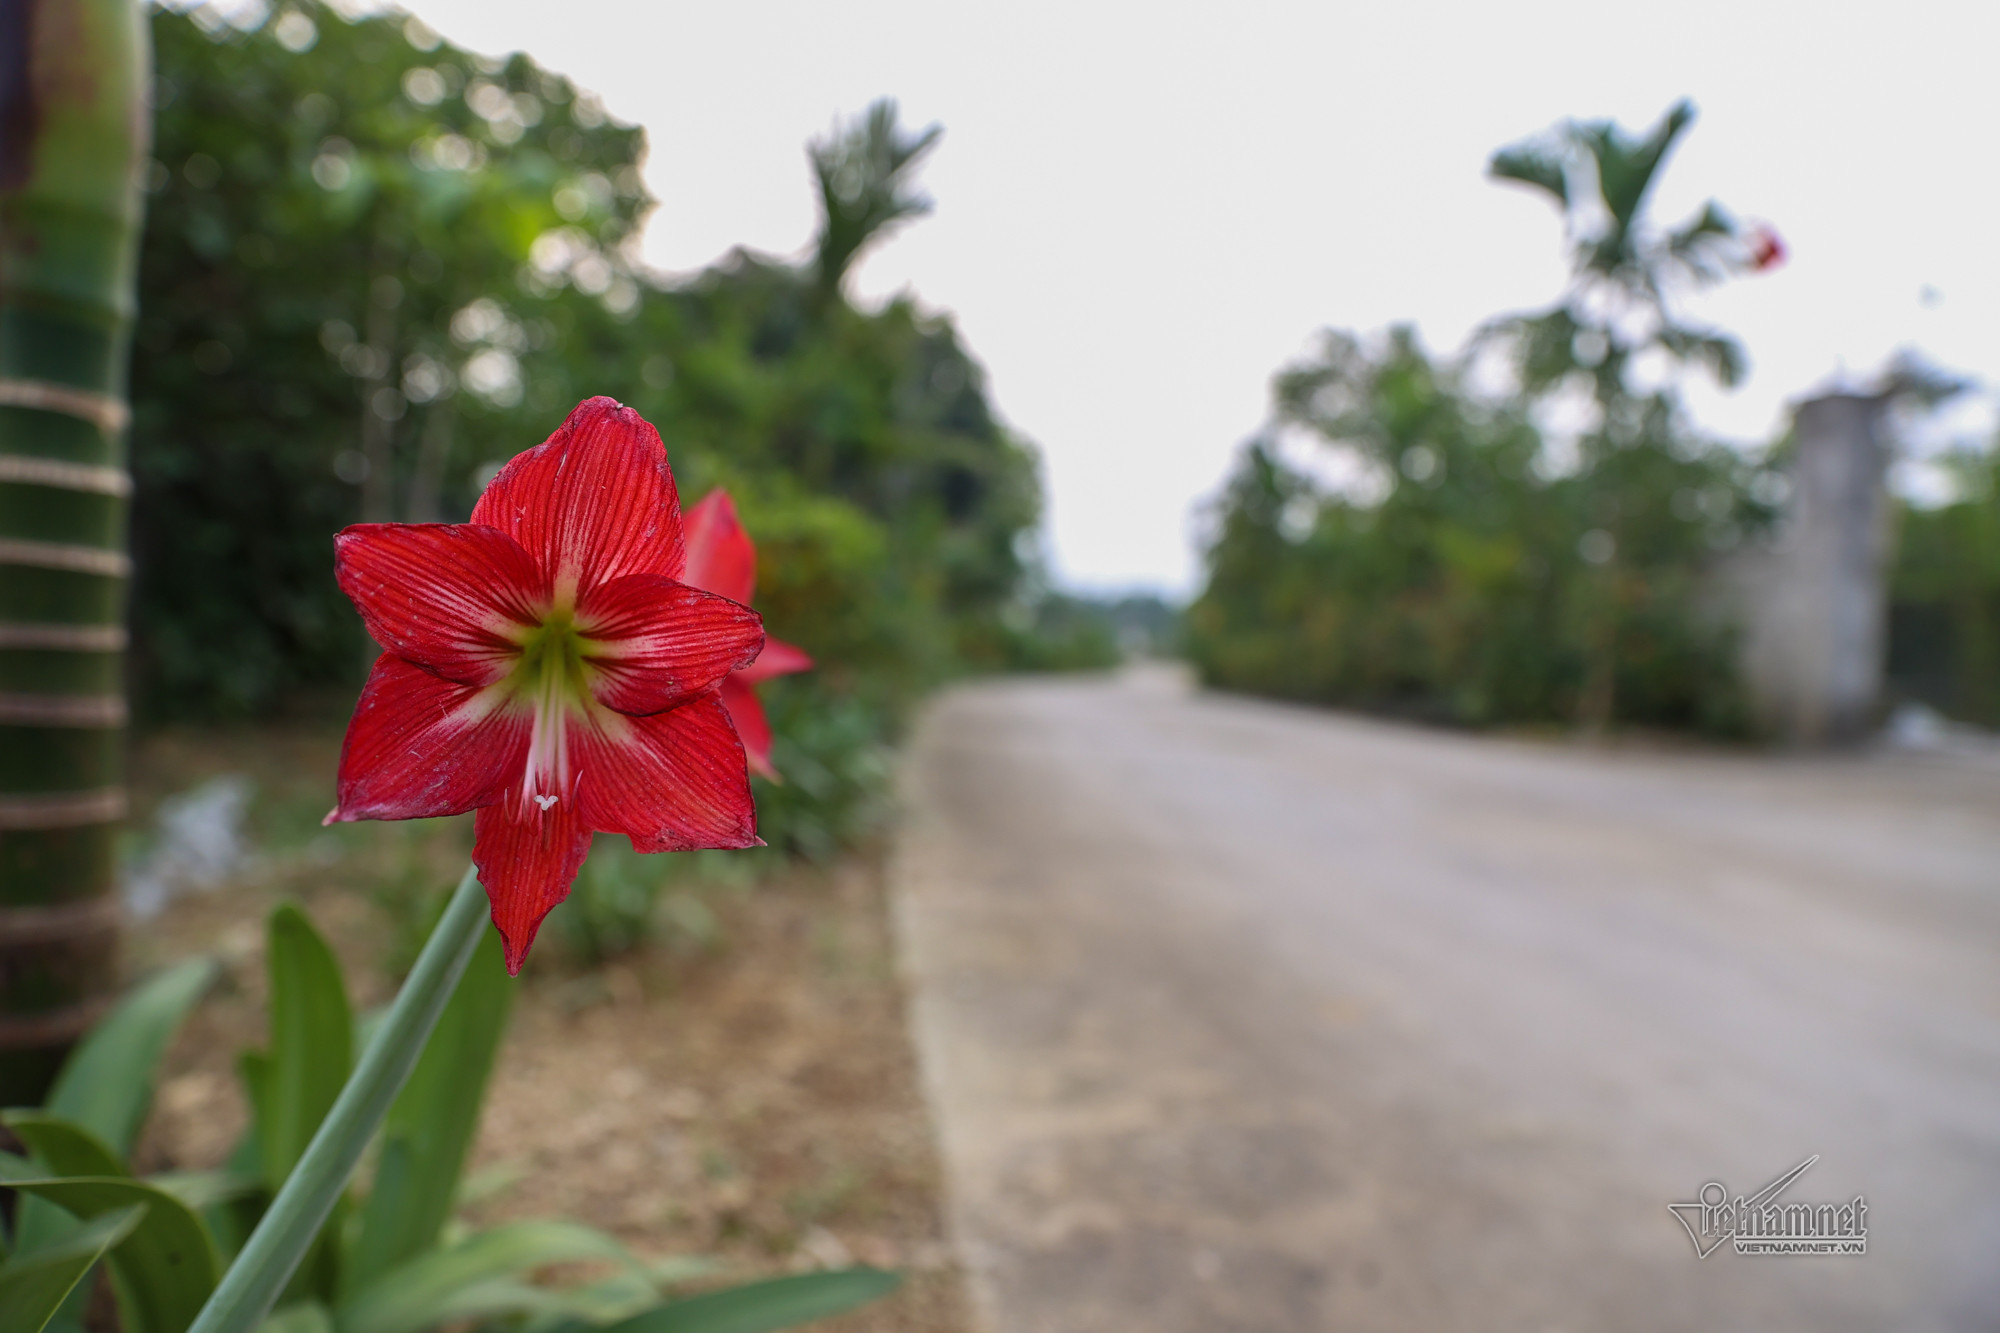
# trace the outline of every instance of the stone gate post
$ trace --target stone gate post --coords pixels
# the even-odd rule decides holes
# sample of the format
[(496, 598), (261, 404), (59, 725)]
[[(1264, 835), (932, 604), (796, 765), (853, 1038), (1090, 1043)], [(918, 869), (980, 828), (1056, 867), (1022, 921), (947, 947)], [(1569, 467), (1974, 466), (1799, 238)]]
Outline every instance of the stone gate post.
[(1835, 394), (1810, 400), (1797, 408), (1791, 493), (1777, 542), (1749, 587), (1743, 628), (1746, 676), (1764, 722), (1780, 737), (1799, 746), (1857, 741), (1872, 729), (1881, 689), (1886, 646), (1886, 579), (1890, 518), (1885, 481), (1889, 452), (1883, 426), (1888, 397)]

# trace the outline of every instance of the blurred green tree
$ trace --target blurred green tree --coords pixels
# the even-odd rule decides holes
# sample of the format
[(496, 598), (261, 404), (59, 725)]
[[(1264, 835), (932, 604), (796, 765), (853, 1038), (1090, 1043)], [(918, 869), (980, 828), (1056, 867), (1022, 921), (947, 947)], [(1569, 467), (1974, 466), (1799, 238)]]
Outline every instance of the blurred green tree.
[[(1274, 379), (1274, 431), (1249, 447), (1209, 517), (1208, 585), (1188, 611), (1188, 647), (1199, 672), (1214, 685), (1460, 725), (1574, 722), (1589, 688), (1601, 595), (1603, 466), (1617, 466), (1629, 575), (1620, 586), (1614, 674), (1617, 722), (1735, 734), (1746, 724), (1727, 634), (1705, 606), (1702, 582), (1709, 557), (1767, 514), (1749, 499), (1755, 467), (1729, 450), (1631, 448), (1581, 469), (1554, 470), (1529, 397), (1485, 400), (1465, 387), (1463, 368), (1434, 362), (1406, 327), (1372, 342), (1335, 331)], [(1278, 431), (1347, 469), (1343, 484), (1320, 482), (1281, 447)]]
[(1500, 318), (1483, 329), (1479, 341), (1504, 348), (1523, 393), (1531, 399), (1586, 395), (1595, 417), (1578, 441), (1582, 500), (1594, 523), (1586, 551), (1596, 576), (1585, 585), (1589, 605), (1585, 676), (1578, 700), (1578, 720), (1588, 728), (1603, 728), (1617, 712), (1619, 664), (1627, 636), (1652, 619), (1647, 607), (1672, 571), (1702, 558), (1698, 530), (1662, 520), (1662, 507), (1691, 481), (1682, 465), (1714, 450), (1694, 433), (1681, 412), (1676, 383), (1684, 369), (1700, 366), (1728, 388), (1740, 381), (1745, 363), (1741, 346), (1727, 335), (1686, 322), (1674, 309), (1677, 294), (1740, 269), (1765, 266), (1773, 255), (1712, 200), (1677, 230), (1653, 225), (1647, 208), (1665, 163), (1696, 112), (1682, 100), (1649, 131), (1636, 137), (1609, 121), (1571, 121), (1494, 154), (1489, 169), (1493, 178), (1525, 185), (1547, 196), (1561, 211), (1570, 252), (1570, 281), (1558, 301), (1544, 311)]
[(728, 484), (761, 550), (758, 604), (777, 635), (806, 647), (820, 669), (768, 687), (783, 786), (763, 789), (768, 839), (799, 852), (838, 845), (880, 804), (880, 747), (915, 693), (952, 670), (1017, 662), (1028, 644), (1010, 625), (1025, 594), (1021, 540), (1040, 512), (1033, 452), (996, 419), (981, 371), (949, 323), (903, 299), (862, 311), (841, 296), (839, 277), (866, 246), (928, 207), (911, 178), (939, 131), (904, 132), (886, 101), (811, 149), (823, 214), (814, 257), (801, 265), (737, 250), (687, 281), (669, 282), (645, 271), (633, 245), (650, 204), (638, 171), (644, 133), (612, 121), (594, 98), (520, 55), (496, 60), (456, 49), (400, 14), (348, 19), (313, 0), (299, 0), (243, 31), (202, 10), (157, 12), (159, 130), (138, 334), (148, 356), (135, 385), (135, 680), (149, 716), (258, 715), (357, 687), (366, 641), (331, 577), (331, 533), (356, 519), (460, 519), (497, 464), (543, 438), (580, 398), (606, 392), (634, 406), (662, 429), (686, 500)]
[(1894, 697), (1924, 703), (1953, 717), (1991, 727), (2000, 725), (2000, 447), (1961, 449), (1945, 461), (1956, 478), (1958, 495), (1951, 503), (1933, 508), (1900, 505), (1898, 550), (1891, 573), (1888, 684)]
[[(1703, 589), (1713, 558), (1772, 517), (1753, 484), (1759, 466), (1695, 433), (1679, 407), (1677, 370), (1696, 362), (1733, 384), (1743, 357), (1728, 337), (1678, 320), (1670, 298), (1677, 288), (1759, 260), (1739, 228), (1712, 203), (1683, 229), (1659, 235), (1645, 221), (1645, 203), (1667, 153), (1693, 113), (1683, 104), (1641, 140), (1603, 123), (1567, 124), (1541, 139), (1496, 154), (1493, 174), (1540, 188), (1563, 208), (1573, 247), (1570, 286), (1549, 310), (1491, 321), (1457, 365), (1435, 363), (1404, 328), (1373, 344), (1336, 331), (1274, 380), (1273, 425), (1349, 468), (1344, 486), (1319, 485), (1269, 438), (1252, 444), (1212, 514), (1207, 588), (1188, 613), (1189, 650), (1205, 678), (1217, 684), (1464, 724), (1576, 720), (1593, 729), (1617, 722), (1735, 732), (1747, 726), (1728, 630)], [(1466, 387), (1484, 357), (1496, 351), (1513, 373), (1514, 391), (1493, 400)], [(1572, 440), (1537, 425), (1561, 398), (1585, 401), (1589, 424)]]
[(493, 62), (445, 47), (412, 19), (352, 21), (308, 3), (249, 33), (218, 24), (208, 10), (154, 13), (159, 68), (152, 215), (142, 258), (140, 345), (147, 353), (134, 381), (137, 581), (134, 620), (142, 701), (152, 713), (248, 713), (267, 709), (299, 688), (351, 683), (363, 640), (330, 575), (329, 534), (350, 520), (435, 519), (466, 501), (463, 438), (494, 435), (522, 396), (519, 358), (543, 332), (500, 305), (554, 248), (567, 268), (613, 281), (610, 258), (640, 218), (639, 131), (611, 125), (592, 101), (522, 57)]
[(1605, 414), (1600, 436), (1608, 444), (1638, 443), (1648, 438), (1645, 407), (1666, 388), (1646, 392), (1634, 387), (1634, 361), (1649, 354), (1677, 365), (1701, 365), (1728, 388), (1738, 383), (1746, 366), (1743, 351), (1733, 337), (1683, 321), (1672, 307), (1677, 291), (1718, 281), (1733, 270), (1760, 262), (1741, 225), (1712, 200), (1679, 229), (1660, 230), (1651, 223), (1646, 208), (1668, 156), (1696, 115), (1690, 102), (1681, 101), (1645, 136), (1634, 137), (1612, 122), (1574, 120), (1494, 154), (1488, 169), (1495, 179), (1523, 184), (1546, 195), (1561, 211), (1570, 248), (1570, 283), (1556, 304), (1538, 313), (1508, 316), (1489, 324), (1484, 335), (1507, 343), (1524, 389), (1531, 394), (1549, 392), (1580, 376)]
[(838, 297), (844, 276), (863, 250), (894, 226), (929, 213), (933, 202), (914, 188), (910, 180), (918, 164), (936, 146), (943, 129), (935, 124), (916, 134), (906, 134), (899, 128), (897, 104), (891, 99), (881, 99), (870, 105), (858, 121), (838, 127), (832, 136), (811, 146), (810, 157), (819, 194), (821, 225), (815, 242), (814, 269), (820, 293), (827, 298)]
[(1579, 518), (1575, 484), (1533, 475), (1543, 442), (1519, 403), (1482, 404), (1464, 392), (1452, 370), (1433, 363), (1406, 327), (1373, 344), (1337, 332), (1323, 335), (1316, 353), (1276, 377), (1274, 414), (1280, 428), (1302, 433), (1311, 449), (1341, 457), (1352, 474), (1344, 488), (1329, 488), (1286, 461), (1274, 438), (1252, 444), (1213, 514), (1207, 588), (1188, 613), (1190, 648), (1198, 668), (1212, 683), (1462, 725), (1556, 720), (1573, 708), (1581, 667), (1574, 622)]

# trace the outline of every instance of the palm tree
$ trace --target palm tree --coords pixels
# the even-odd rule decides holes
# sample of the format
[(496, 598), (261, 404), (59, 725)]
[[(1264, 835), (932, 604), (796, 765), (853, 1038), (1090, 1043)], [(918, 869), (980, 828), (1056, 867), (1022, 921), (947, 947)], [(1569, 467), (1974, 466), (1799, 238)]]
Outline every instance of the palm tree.
[(1683, 433), (1677, 401), (1666, 386), (1644, 391), (1633, 384), (1634, 361), (1662, 357), (1676, 379), (1689, 366), (1703, 367), (1725, 387), (1733, 387), (1744, 373), (1744, 354), (1734, 338), (1681, 320), (1673, 306), (1679, 292), (1718, 281), (1731, 271), (1766, 269), (1783, 259), (1783, 248), (1767, 228), (1744, 228), (1712, 200), (1678, 229), (1653, 226), (1646, 208), (1668, 155), (1694, 118), (1693, 106), (1683, 99), (1643, 136), (1633, 136), (1610, 121), (1565, 121), (1548, 132), (1496, 152), (1488, 165), (1492, 177), (1529, 186), (1551, 198), (1562, 214), (1570, 255), (1570, 277), (1560, 300), (1543, 311), (1503, 318), (1483, 328), (1475, 346), (1500, 345), (1510, 357), (1524, 394), (1539, 398), (1582, 380), (1597, 408), (1597, 423), (1582, 439), (1585, 490), (1595, 528), (1584, 557), (1597, 567), (1578, 719), (1590, 730), (1602, 729), (1612, 717), (1622, 571), (1617, 475), (1637, 471), (1629, 451), (1666, 447)]
[(145, 101), (150, 62), (146, 10), (135, 0), (0, 0), (0, 1105), (36, 1103), (70, 1042), (89, 1025), (115, 979), (114, 838), (125, 800), (122, 784), (125, 513), (130, 484), (124, 458), (126, 370), (149, 122)]
[(872, 103), (859, 120), (837, 127), (829, 138), (815, 142), (808, 148), (822, 203), (822, 225), (815, 242), (815, 278), (821, 299), (837, 298), (846, 272), (864, 249), (902, 222), (930, 213), (934, 202), (915, 188), (910, 180), (918, 163), (935, 147), (944, 130), (935, 124), (911, 136), (899, 128), (897, 102), (886, 98)]
[[(1548, 195), (1562, 212), (1570, 253), (1570, 281), (1560, 301), (1543, 312), (1496, 321), (1484, 334), (1510, 342), (1525, 391), (1545, 392), (1578, 371), (1588, 374), (1596, 400), (1607, 410), (1637, 400), (1626, 379), (1634, 356), (1656, 347), (1676, 363), (1705, 366), (1724, 387), (1734, 387), (1745, 369), (1742, 348), (1728, 336), (1679, 321), (1671, 306), (1679, 289), (1715, 283), (1733, 269), (1767, 267), (1783, 255), (1770, 234), (1762, 228), (1745, 229), (1712, 200), (1678, 230), (1652, 227), (1645, 209), (1669, 152), (1694, 119), (1694, 107), (1683, 99), (1644, 137), (1632, 137), (1611, 121), (1565, 122), (1547, 133), (1495, 152), (1488, 169), (1493, 178), (1527, 185)], [(1606, 421), (1606, 433), (1613, 439), (1631, 423)]]

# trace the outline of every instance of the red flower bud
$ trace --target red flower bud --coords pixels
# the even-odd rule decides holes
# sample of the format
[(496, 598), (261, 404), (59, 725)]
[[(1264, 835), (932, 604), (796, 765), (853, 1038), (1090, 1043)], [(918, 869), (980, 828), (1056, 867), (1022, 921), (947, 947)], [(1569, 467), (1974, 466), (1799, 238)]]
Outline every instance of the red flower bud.
[(1753, 272), (1764, 272), (1782, 265), (1788, 257), (1788, 252), (1781, 238), (1771, 227), (1759, 225), (1752, 233), (1749, 239), (1749, 265)]

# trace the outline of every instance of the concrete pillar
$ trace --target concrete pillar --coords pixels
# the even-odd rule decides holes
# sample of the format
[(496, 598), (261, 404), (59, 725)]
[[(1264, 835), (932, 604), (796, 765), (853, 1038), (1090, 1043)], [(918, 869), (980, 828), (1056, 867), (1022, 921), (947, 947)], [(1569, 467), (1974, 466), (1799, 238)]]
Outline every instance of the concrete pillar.
[(1750, 588), (1744, 634), (1746, 673), (1764, 721), (1781, 738), (1799, 745), (1825, 745), (1862, 739), (1873, 726), (1881, 688), (1886, 647), (1886, 582), (1890, 513), (1884, 481), (1889, 453), (1882, 426), (1887, 396), (1830, 395), (1806, 402), (1797, 409), (1791, 493), (1778, 541)]

